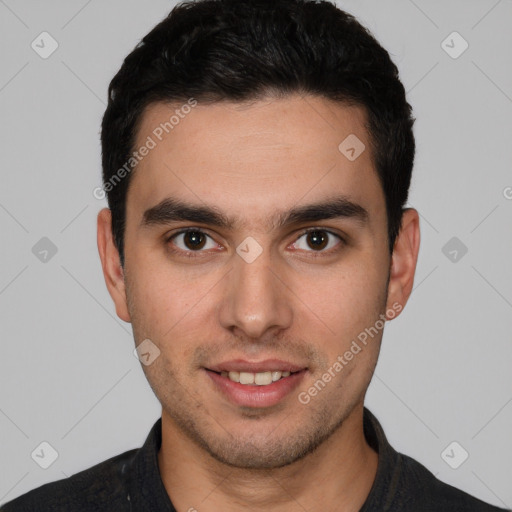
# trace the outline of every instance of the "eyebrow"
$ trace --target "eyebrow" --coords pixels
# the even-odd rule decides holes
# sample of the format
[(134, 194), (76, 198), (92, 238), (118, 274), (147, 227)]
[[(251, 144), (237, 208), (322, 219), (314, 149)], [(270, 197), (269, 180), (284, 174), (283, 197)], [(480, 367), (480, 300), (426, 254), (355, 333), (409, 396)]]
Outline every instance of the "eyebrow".
[[(156, 205), (146, 210), (143, 215), (140, 228), (163, 225), (179, 221), (184, 221), (209, 225), (224, 229), (231, 230), (241, 224), (237, 219), (226, 215), (217, 208), (212, 206), (205, 206), (188, 203), (174, 198), (166, 198)], [(295, 207), (290, 210), (276, 213), (266, 219), (268, 225), (273, 229), (296, 224), (332, 219), (344, 218), (354, 220), (362, 227), (368, 222), (369, 212), (362, 206), (353, 202), (343, 195), (335, 198)]]

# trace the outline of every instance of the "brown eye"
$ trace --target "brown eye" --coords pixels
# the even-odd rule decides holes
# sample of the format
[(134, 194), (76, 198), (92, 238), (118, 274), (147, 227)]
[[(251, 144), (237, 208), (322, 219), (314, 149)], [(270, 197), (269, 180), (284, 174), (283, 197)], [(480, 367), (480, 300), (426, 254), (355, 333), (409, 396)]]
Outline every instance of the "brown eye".
[(198, 229), (187, 229), (174, 234), (167, 239), (167, 242), (173, 246), (172, 251), (178, 253), (189, 254), (194, 252), (198, 253), (207, 252), (202, 249), (213, 249), (219, 247), (211, 238), (211, 237), (204, 232)]
[(197, 231), (189, 231), (184, 234), (183, 240), (186, 247), (191, 250), (199, 249), (203, 248), (206, 242), (206, 237), (204, 233)]
[(306, 240), (310, 247), (316, 249), (320, 250), (325, 248), (328, 242), (328, 236), (322, 231), (311, 231), (307, 233)]
[[(345, 241), (341, 236), (324, 229), (313, 228), (302, 233), (302, 234), (293, 245), (295, 249), (300, 249), (312, 253), (327, 253), (334, 252), (337, 250), (330, 251), (333, 247), (340, 246), (339, 249), (344, 245)], [(338, 243), (336, 243), (336, 239), (338, 239)]]

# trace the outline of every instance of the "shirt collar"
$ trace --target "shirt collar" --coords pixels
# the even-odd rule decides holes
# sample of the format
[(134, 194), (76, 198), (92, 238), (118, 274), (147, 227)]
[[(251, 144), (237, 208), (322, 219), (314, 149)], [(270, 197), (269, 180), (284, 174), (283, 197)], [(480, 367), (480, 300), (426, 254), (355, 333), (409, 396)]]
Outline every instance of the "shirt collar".
[(375, 416), (365, 407), (363, 415), (363, 427), (365, 437), (368, 443), (378, 454), (378, 463), (376, 475), (368, 496), (359, 512), (367, 512), (378, 510), (384, 512), (390, 510), (396, 493), (402, 466), (402, 459), (399, 453), (395, 451), (388, 441), (381, 425)]
[(176, 512), (170, 500), (162, 481), (158, 465), (158, 452), (160, 448), (162, 439), (162, 421), (160, 417), (152, 427), (143, 446), (139, 449), (131, 463), (131, 468), (128, 485), (129, 497), (133, 510), (144, 512), (153, 512), (156, 510), (163, 512)]

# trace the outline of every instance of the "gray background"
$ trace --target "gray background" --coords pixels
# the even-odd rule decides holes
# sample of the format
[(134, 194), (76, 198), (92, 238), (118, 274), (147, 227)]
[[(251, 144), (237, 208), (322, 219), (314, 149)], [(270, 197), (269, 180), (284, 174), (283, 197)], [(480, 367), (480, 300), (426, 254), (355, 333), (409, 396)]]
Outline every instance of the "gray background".
[[(168, 13), (175, 1), (28, 1), (0, 0), (0, 41), (2, 56), (0, 75), (1, 150), (0, 227), (2, 235), (0, 269), (1, 354), (0, 361), (0, 504), (37, 486), (67, 476), (121, 452), (141, 445), (160, 410), (133, 352), (131, 326), (118, 319), (104, 283), (96, 243), (96, 214), (107, 202), (95, 198), (91, 191), (101, 184), (99, 129), (106, 102), (108, 83), (138, 40)], [(512, 342), (512, 137), (512, 1), (352, 0), (337, 3), (357, 17), (371, 30), (396, 61), (417, 119), (415, 127), (418, 149), (409, 204), (421, 213), (422, 239), (414, 290), (403, 314), (386, 327), (380, 360), (367, 396), (367, 406), (378, 416), (393, 446), (419, 460), (440, 479), (501, 507), (512, 507)], [(43, 440), (51, 444), (60, 456), (47, 470), (41, 468), (30, 456)], [(453, 470), (440, 455), (455, 440), (470, 454), (468, 460)], [(45, 60), (30, 47), (43, 30), (49, 32), (60, 46)], [(448, 55), (441, 43), (456, 30), (470, 45), (457, 59)], [(31, 250), (45, 236), (58, 248), (43, 261)], [(452, 53), (461, 50), (461, 39), (447, 39)], [(442, 249), (453, 236), (459, 245)], [(461, 455), (449, 451), (452, 464)], [(462, 257), (461, 243), (469, 250)]]

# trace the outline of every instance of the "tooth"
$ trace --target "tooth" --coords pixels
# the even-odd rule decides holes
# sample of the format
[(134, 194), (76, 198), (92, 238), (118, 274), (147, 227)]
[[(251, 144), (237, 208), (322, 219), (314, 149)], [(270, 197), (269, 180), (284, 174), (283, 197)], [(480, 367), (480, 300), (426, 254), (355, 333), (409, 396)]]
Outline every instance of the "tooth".
[(282, 372), (280, 371), (274, 371), (271, 373), (272, 377), (272, 381), (274, 381), (274, 382), (280, 379), (282, 375)]
[(238, 381), (242, 384), (254, 384), (254, 379), (255, 377), (253, 373), (244, 372), (240, 372), (239, 377), (240, 380)]
[(229, 374), (229, 379), (235, 382), (240, 382), (240, 373), (235, 371), (230, 371)]
[(279, 380), (282, 377), (288, 377), (291, 373), (288, 371), (270, 371), (254, 373), (249, 372), (245, 372), (229, 371), (231, 372), (222, 371), (221, 375), (228, 378), (233, 381), (246, 385), (268, 385)]
[(269, 370), (268, 372), (264, 372), (258, 373), (255, 374), (255, 384), (260, 385), (267, 385), (271, 383), (272, 383), (272, 374)]

